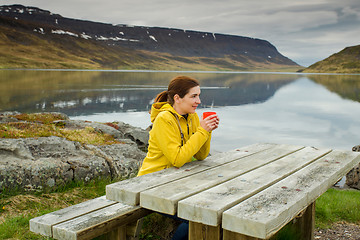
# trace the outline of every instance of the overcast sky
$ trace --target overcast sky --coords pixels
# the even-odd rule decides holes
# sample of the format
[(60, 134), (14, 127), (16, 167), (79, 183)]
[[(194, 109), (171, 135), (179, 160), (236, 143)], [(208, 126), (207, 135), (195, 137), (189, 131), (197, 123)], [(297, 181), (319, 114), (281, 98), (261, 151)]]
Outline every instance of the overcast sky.
[(360, 45), (360, 0), (221, 0), (138, 0), (63, 0), (59, 1), (45, 0), (20, 0), (16, 1), (0, 0), (0, 5), (17, 4), (38, 7), (59, 14), (64, 17), (116, 24), (127, 24), (131, 25), (167, 27), (183, 29), (236, 35), (264, 39), (273, 44), (279, 52), (303, 66), (307, 66), (324, 59), (348, 46)]

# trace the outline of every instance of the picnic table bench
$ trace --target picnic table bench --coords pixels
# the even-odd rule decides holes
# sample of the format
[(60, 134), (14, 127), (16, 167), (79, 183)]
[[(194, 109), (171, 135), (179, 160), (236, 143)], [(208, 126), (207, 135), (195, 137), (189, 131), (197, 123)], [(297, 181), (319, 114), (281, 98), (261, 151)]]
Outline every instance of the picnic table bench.
[(107, 235), (107, 239), (138, 239), (139, 233), (137, 230), (132, 227), (142, 223), (137, 221), (150, 213), (150, 211), (138, 206), (132, 206), (109, 200), (104, 196), (93, 199), (50, 213), (31, 219), (29, 223), (31, 231), (36, 233), (56, 239), (67, 240), (77, 240), (92, 239), (101, 235)]
[[(315, 202), (317, 198), (333, 185), (360, 161), (360, 153), (345, 151), (291, 145), (271, 144), (256, 144), (214, 155), (203, 161), (195, 161), (187, 164), (180, 168), (171, 168), (134, 178), (107, 185), (105, 201), (111, 202), (111, 206), (119, 204), (128, 207), (128, 214), (121, 213), (107, 221), (98, 221), (96, 217), (91, 217), (92, 212), (85, 213), (85, 217), (74, 214), (69, 220), (61, 220), (49, 228), (53, 235), (61, 229), (62, 234), (60, 239), (91, 239), (75, 233), (79, 232), (96, 232), (96, 234), (87, 234), (87, 237), (93, 237), (97, 234), (112, 231), (152, 212), (174, 215), (189, 221), (189, 239), (195, 240), (202, 239), (268, 239), (293, 219), (297, 219), (296, 226), (300, 233), (302, 239), (313, 239), (314, 225)], [(30, 223), (31, 230), (40, 233), (39, 229), (46, 223), (45, 215), (37, 218)], [(105, 212), (103, 207), (93, 212), (101, 215)], [(112, 210), (108, 210), (107, 214), (114, 215), (116, 207)], [(114, 239), (126, 239), (122, 236)], [(134, 217), (127, 219), (127, 214)], [(73, 238), (64, 238), (69, 235)], [(118, 221), (113, 219), (122, 219)]]

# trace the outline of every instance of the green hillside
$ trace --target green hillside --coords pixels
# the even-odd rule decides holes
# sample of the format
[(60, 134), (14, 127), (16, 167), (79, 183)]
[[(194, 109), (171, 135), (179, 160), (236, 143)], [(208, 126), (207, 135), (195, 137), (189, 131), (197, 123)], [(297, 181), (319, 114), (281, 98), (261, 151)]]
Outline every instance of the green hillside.
[(332, 55), (329, 57), (310, 66), (302, 72), (309, 73), (360, 73), (360, 45), (356, 46), (348, 47), (337, 53)]
[(21, 68), (68, 69), (162, 69), (167, 67), (167, 65), (178, 66), (177, 61), (161, 55), (143, 51), (132, 51), (119, 47), (108, 47), (95, 41), (90, 41), (82, 39), (75, 39), (70, 36), (55, 36), (50, 39), (44, 38), (38, 34), (34, 34), (19, 30), (15, 28), (0, 26), (0, 68)]
[(229, 57), (222, 58), (200, 57), (179, 57), (171, 55), (167, 53), (153, 52), (142, 50), (134, 50), (123, 48), (120, 46), (108, 46), (93, 41), (82, 39), (76, 39), (70, 36), (55, 36), (50, 39), (42, 37), (41, 35), (26, 32), (0, 25), (0, 68), (4, 69), (7, 68), (62, 69), (142, 69), (165, 70), (234, 70), (242, 71), (243, 70), (259, 70), (257, 71), (272, 69), (283, 71), (291, 70), (295, 71), (299, 68), (275, 64), (253, 62), (245, 61), (247, 62), (236, 61)]
[(98, 42), (81, 39), (75, 39), (70, 36), (61, 36), (61, 38), (45, 39), (40, 37), (35, 34), (31, 34), (13, 29), (5, 28), (0, 26), (0, 68), (33, 68), (37, 69), (41, 68), (50, 69), (141, 69), (164, 70), (233, 70), (243, 71), (244, 70), (255, 70), (259, 71), (272, 69), (280, 71), (295, 71), (299, 68), (275, 64), (252, 62), (247, 61), (243, 62), (233, 60), (231, 57), (220, 58), (202, 57), (179, 57), (164, 53), (141, 50), (132, 50), (116, 46), (109, 47), (103, 44), (96, 43)]

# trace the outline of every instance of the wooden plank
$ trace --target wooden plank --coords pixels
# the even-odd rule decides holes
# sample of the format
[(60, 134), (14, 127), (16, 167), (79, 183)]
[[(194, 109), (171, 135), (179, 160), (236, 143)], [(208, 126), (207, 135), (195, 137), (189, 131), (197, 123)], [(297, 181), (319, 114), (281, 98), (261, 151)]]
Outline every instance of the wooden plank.
[[(307, 240), (313, 240), (314, 238), (315, 224), (315, 203), (312, 203), (307, 209), (300, 213), (301, 216), (297, 216), (293, 221), (293, 222), (289, 227), (294, 231), (296, 235), (296, 239)], [(223, 240), (260, 240), (260, 238), (257, 238), (229, 231), (224, 229), (223, 232)], [(274, 236), (269, 239), (278, 239), (275, 233), (275, 236)]]
[(299, 239), (306, 240), (312, 240), (314, 239), (315, 225), (315, 202), (314, 202), (303, 211), (293, 220), (293, 224), (292, 226)]
[(202, 191), (222, 183), (247, 172), (267, 164), (302, 148), (301, 146), (278, 145), (276, 147), (266, 150), (220, 166), (214, 167), (210, 169), (169, 183), (140, 193), (140, 204), (142, 207), (163, 213), (174, 215), (177, 210), (177, 205), (178, 201)]
[(57, 239), (68, 240), (74, 240), (91, 239), (100, 235), (104, 234), (129, 223), (131, 223), (149, 214), (151, 212), (138, 206), (125, 205), (121, 203), (118, 203), (113, 205), (109, 206), (82, 216), (57, 225), (53, 226), (53, 238)]
[(180, 201), (178, 204), (178, 216), (184, 219), (209, 225), (214, 226), (221, 224), (221, 218), (223, 211), (231, 207), (252, 196), (284, 178), (295, 172), (331, 151), (330, 149), (317, 149), (310, 147), (306, 147), (269, 164), (259, 168), (219, 185)]
[(50, 213), (31, 219), (29, 223), (30, 227), (30, 231), (47, 236), (52, 237), (52, 226), (74, 218), (88, 213), (104, 207), (112, 205), (116, 203), (115, 201), (107, 200), (105, 196), (104, 196), (90, 200), (74, 205), (68, 207), (54, 212)]
[(231, 151), (227, 153), (220, 153), (209, 157), (203, 161), (197, 161), (185, 164), (182, 168), (171, 168), (156, 172), (130, 179), (111, 184), (106, 186), (106, 196), (108, 199), (124, 203), (130, 205), (139, 205), (140, 199), (140, 192), (147, 190), (160, 185), (174, 181), (185, 176), (189, 176), (199, 172), (204, 171), (212, 167), (224, 164), (253, 154), (275, 146), (275, 144), (254, 144)]
[[(315, 224), (315, 203), (312, 203), (307, 209), (300, 213), (301, 215), (302, 216), (298, 216), (292, 221), (294, 221), (290, 226), (293, 231), (298, 235), (296, 235), (296, 239), (307, 240), (313, 240), (314, 238)], [(229, 231), (224, 229), (223, 232), (223, 240), (260, 240), (260, 238), (257, 238)], [(275, 233), (275, 236), (271, 237), (270, 240), (274, 239), (278, 239)]]
[(263, 191), (231, 208), (223, 213), (223, 217), (222, 224), (224, 229), (246, 235), (265, 239), (271, 236), (284, 226), (300, 212), (313, 202), (330, 187), (335, 183), (351, 169), (360, 162), (360, 158), (359, 153), (340, 151), (335, 150), (302, 169)]

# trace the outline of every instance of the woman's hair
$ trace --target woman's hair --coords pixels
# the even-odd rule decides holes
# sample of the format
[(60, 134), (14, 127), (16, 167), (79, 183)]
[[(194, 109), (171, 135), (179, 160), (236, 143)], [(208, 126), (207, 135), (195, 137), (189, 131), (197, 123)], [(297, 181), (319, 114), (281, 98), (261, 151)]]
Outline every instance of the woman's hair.
[(185, 76), (178, 76), (171, 80), (171, 81), (168, 86), (168, 90), (160, 93), (156, 96), (155, 101), (156, 102), (167, 102), (171, 104), (172, 106), (174, 103), (174, 96), (177, 94), (182, 98), (188, 93), (191, 88), (195, 87), (200, 85), (198, 81), (192, 78)]

